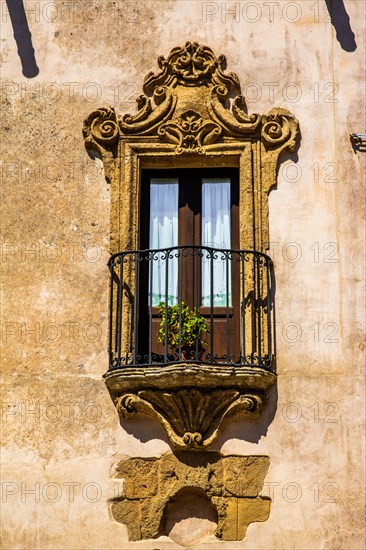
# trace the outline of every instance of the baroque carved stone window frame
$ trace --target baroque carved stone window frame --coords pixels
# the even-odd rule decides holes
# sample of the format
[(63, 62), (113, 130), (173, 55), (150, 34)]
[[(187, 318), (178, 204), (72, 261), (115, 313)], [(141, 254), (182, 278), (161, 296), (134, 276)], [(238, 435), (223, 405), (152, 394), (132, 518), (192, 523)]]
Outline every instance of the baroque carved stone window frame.
[[(299, 126), (296, 118), (286, 109), (274, 108), (264, 115), (247, 113), (245, 99), (241, 96), (239, 79), (235, 74), (225, 72), (226, 61), (223, 55), (216, 57), (210, 47), (188, 42), (182, 47), (174, 48), (167, 58), (158, 57), (160, 71), (156, 74), (150, 72), (144, 80), (143, 93), (137, 98), (138, 114), (120, 116), (111, 108), (102, 108), (91, 113), (84, 123), (83, 131), (86, 147), (99, 153), (103, 161), (106, 178), (111, 184), (111, 217), (110, 250), (112, 254), (125, 250), (138, 250), (140, 230), (141, 170), (150, 168), (239, 168), (239, 190), (240, 248), (265, 252), (269, 248), (268, 195), (275, 183), (280, 155), (286, 151), (293, 152), (298, 144)], [(126, 416), (140, 411), (159, 419), (165, 427), (173, 445), (181, 449), (206, 447), (214, 441), (224, 418), (229, 418), (238, 408), (252, 414), (257, 414), (266, 398), (268, 387), (275, 382), (275, 374), (257, 369), (205, 369), (185, 366), (173, 369), (126, 370), (106, 373), (105, 378), (120, 414)], [(162, 390), (169, 392), (173, 400), (191, 400), (193, 391), (208, 399), (206, 428), (197, 425), (191, 433), (181, 430), (173, 418), (173, 407), (163, 406), (158, 392)], [(123, 315), (127, 321), (123, 337), (126, 350), (131, 340), (129, 319), (132, 309), (127, 300)], [(218, 413), (214, 406), (220, 393), (221, 399), (235, 388), (237, 396), (230, 395), (224, 408)], [(127, 274), (127, 285), (133, 294), (133, 273)], [(184, 381), (178, 376), (184, 372)]]

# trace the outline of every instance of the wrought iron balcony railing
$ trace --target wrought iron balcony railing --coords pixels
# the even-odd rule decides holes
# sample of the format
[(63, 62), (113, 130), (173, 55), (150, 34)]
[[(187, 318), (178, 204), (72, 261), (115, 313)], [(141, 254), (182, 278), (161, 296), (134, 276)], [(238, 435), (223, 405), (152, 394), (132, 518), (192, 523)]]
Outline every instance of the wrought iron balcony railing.
[[(111, 275), (110, 294), (110, 316), (109, 339), (110, 369), (157, 365), (162, 366), (178, 363), (220, 366), (252, 366), (269, 370), (273, 369), (274, 323), (274, 278), (272, 260), (263, 253), (247, 250), (220, 249), (203, 246), (178, 246), (173, 248), (121, 252), (112, 256), (109, 263)], [(188, 347), (185, 341), (184, 311), (188, 305), (198, 319), (204, 318), (205, 333), (195, 337)], [(176, 336), (172, 345), (169, 315), (174, 305)], [(158, 338), (160, 329), (160, 343)]]

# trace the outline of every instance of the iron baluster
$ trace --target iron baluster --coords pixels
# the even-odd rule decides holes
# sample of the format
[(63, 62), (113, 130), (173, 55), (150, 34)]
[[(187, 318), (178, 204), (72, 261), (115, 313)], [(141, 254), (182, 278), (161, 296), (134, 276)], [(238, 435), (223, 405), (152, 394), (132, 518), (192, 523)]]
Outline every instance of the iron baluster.
[(265, 258), (266, 266), (266, 273), (267, 295), (267, 332), (268, 358), (267, 362), (270, 364), (272, 354), (271, 343), (271, 296), (270, 273), (270, 262), (269, 258)]
[(225, 252), (223, 257), (226, 261), (225, 263), (226, 267), (225, 271), (226, 281), (226, 357), (228, 363), (230, 360), (230, 338), (229, 315), (229, 269), (228, 256), (228, 252)]
[(118, 256), (119, 262), (119, 278), (118, 301), (118, 312), (117, 310), (118, 317), (117, 328), (116, 333), (117, 341), (118, 367), (121, 363), (121, 356), (122, 334), (122, 321), (123, 299), (123, 276), (124, 270), (123, 270), (125, 254)]
[(214, 318), (213, 314), (214, 302), (214, 297), (213, 293), (214, 283), (214, 252), (212, 249), (210, 252), (210, 351), (211, 361), (213, 362), (215, 361), (214, 352)]

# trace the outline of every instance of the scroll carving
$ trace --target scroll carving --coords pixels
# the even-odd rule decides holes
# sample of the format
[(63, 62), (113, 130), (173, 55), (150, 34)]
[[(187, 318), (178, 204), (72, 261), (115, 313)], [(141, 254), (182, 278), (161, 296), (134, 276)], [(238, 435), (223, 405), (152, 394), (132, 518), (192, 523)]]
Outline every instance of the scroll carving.
[(100, 108), (90, 114), (88, 118), (84, 121), (83, 130), (83, 134), (85, 141), (85, 145), (87, 149), (94, 149), (97, 153), (101, 155), (104, 164), (106, 179), (111, 181), (114, 169), (114, 159), (116, 155), (116, 148), (119, 138), (119, 129), (117, 117), (114, 108)]
[(153, 108), (150, 99), (141, 95), (138, 99), (138, 105), (142, 107), (136, 115), (124, 115), (120, 121), (120, 128), (122, 132), (128, 134), (149, 135), (158, 132), (159, 127), (171, 114), (174, 108), (176, 102), (176, 98), (170, 89), (164, 86), (159, 86), (154, 92), (154, 96), (155, 108)]
[(152, 71), (146, 76), (143, 88), (146, 94), (152, 91), (158, 86), (164, 85), (174, 87), (178, 85), (189, 86), (200, 86), (210, 84), (224, 85), (232, 91), (238, 91), (240, 88), (239, 80), (236, 74), (232, 73), (225, 74), (224, 69), (226, 62), (225, 55), (220, 55), (217, 59), (210, 47), (200, 45), (196, 42), (186, 42), (185, 46), (173, 48), (166, 60), (162, 55), (158, 59), (158, 64), (161, 72), (155, 76)]
[(273, 149), (285, 145), (287, 150), (291, 152), (295, 151), (298, 133), (298, 123), (294, 116), (288, 111), (284, 109), (272, 109), (267, 115), (263, 116), (261, 135), (264, 146), (268, 149)]
[(218, 140), (222, 132), (222, 128), (216, 123), (210, 120), (205, 120), (197, 113), (193, 109), (186, 112), (175, 121), (167, 122), (163, 124), (159, 127), (158, 133), (161, 138), (169, 142), (177, 144), (176, 150), (176, 154), (181, 154), (185, 152), (192, 152), (203, 153), (203, 146)]
[[(84, 125), (84, 136), (88, 147), (94, 148), (103, 154), (103, 159), (109, 159), (108, 148), (117, 141), (140, 136), (150, 136), (175, 146), (175, 154), (205, 153), (205, 148), (213, 143), (223, 143), (225, 138), (240, 139), (262, 140), (266, 148), (281, 149), (286, 143), (289, 150), (295, 148), (298, 132), (298, 122), (289, 112), (282, 109), (273, 109), (266, 115), (248, 114), (244, 97), (240, 93), (240, 83), (236, 74), (225, 72), (226, 58), (222, 55), (216, 57), (210, 47), (188, 42), (182, 47), (174, 48), (167, 58), (159, 57), (158, 62), (160, 70), (159, 74), (150, 73), (144, 78), (143, 93), (137, 99), (138, 112), (134, 114), (127, 114), (121, 117), (116, 115), (113, 109), (102, 108), (90, 115)], [(234, 96), (229, 107), (229, 97)], [(198, 107), (192, 110), (192, 104)], [(190, 88), (189, 94), (184, 90)]]
[(209, 108), (212, 118), (216, 119), (225, 131), (225, 134), (231, 137), (241, 137), (247, 135), (254, 135), (258, 127), (260, 126), (262, 117), (257, 114), (248, 115), (243, 108), (245, 105), (245, 99), (239, 95), (234, 98), (232, 112), (225, 108), (224, 104), (228, 95), (228, 89), (223, 86), (216, 86), (212, 88), (211, 93)]

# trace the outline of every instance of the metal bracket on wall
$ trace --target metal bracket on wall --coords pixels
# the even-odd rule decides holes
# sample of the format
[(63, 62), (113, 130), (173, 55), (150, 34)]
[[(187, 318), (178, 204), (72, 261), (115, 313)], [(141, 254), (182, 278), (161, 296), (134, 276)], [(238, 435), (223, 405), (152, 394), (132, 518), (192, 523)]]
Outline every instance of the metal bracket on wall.
[(356, 133), (351, 133), (350, 136), (350, 140), (352, 144), (352, 146), (355, 151), (365, 152), (366, 150), (366, 134)]

